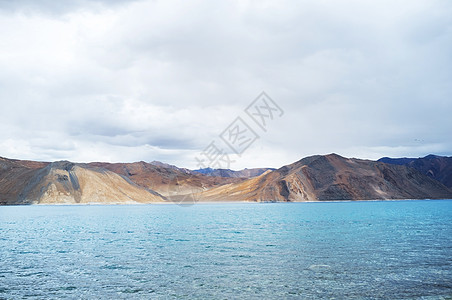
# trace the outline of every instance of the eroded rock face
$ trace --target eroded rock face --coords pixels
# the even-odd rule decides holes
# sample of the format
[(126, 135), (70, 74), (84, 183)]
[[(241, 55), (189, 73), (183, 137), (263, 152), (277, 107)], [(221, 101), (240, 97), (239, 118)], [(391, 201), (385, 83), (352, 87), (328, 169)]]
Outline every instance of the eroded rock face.
[(82, 164), (80, 165), (64, 161), (44, 165), (40, 168), (32, 167), (28, 165), (20, 164), (14, 161), (2, 160), (2, 171), (0, 171), (0, 200), (2, 204), (67, 204), (90, 203), (141, 203), (160, 202), (166, 200), (157, 193), (138, 186), (128, 181), (119, 175), (110, 171), (90, 168)]
[[(430, 199), (452, 198), (452, 191), (438, 181), (408, 166), (388, 164), (374, 161), (345, 158), (335, 154), (308, 157), (276, 170), (268, 170), (259, 176), (248, 179), (208, 176), (201, 174), (193, 174), (188, 170), (142, 162), (127, 164), (112, 164), (104, 163), (76, 164), (66, 161), (46, 163), (12, 160), (0, 158), (0, 204), (121, 203), (147, 203), (169, 201), (170, 196), (175, 198), (189, 194), (196, 194), (197, 201), (307, 201), (340, 200), (395, 199)], [(436, 172), (431, 166), (428, 171)]]
[(452, 198), (452, 191), (439, 182), (411, 168), (401, 165), (393, 165), (374, 161), (345, 158), (335, 154), (323, 156), (314, 156), (303, 159), (297, 162), (274, 171), (265, 173), (257, 178), (250, 179), (241, 183), (214, 188), (203, 193), (203, 199), (208, 201), (225, 200), (272, 201), (300, 201), (345, 200), (396, 199), (429, 199)]
[(442, 183), (447, 187), (452, 188), (452, 157), (443, 157), (432, 155), (430, 155), (423, 158), (416, 159), (415, 161), (410, 162), (407, 166), (414, 168), (424, 174)]
[(0, 157), (0, 204), (27, 204), (20, 196), (26, 189), (30, 181), (34, 178), (35, 174), (48, 165), (48, 163), (31, 162), (27, 161), (11, 160)]
[(409, 167), (413, 168), (417, 170), (421, 173), (426, 175), (440, 182), (449, 188), (452, 188), (452, 157), (448, 157), (432, 155), (430, 155), (420, 158), (391, 158), (385, 157), (378, 160), (384, 162), (391, 164), (405, 165)]
[(209, 176), (202, 174), (192, 172), (188, 170), (165, 164), (156, 162), (148, 163), (144, 162), (126, 163), (100, 163), (99, 162), (86, 164), (90, 167), (106, 169), (118, 174), (128, 179), (132, 182), (140, 186), (157, 192), (162, 195), (167, 196), (175, 192), (186, 193), (191, 193), (192, 191), (201, 192), (210, 188), (230, 183), (236, 183), (245, 180), (245, 178), (232, 178)]

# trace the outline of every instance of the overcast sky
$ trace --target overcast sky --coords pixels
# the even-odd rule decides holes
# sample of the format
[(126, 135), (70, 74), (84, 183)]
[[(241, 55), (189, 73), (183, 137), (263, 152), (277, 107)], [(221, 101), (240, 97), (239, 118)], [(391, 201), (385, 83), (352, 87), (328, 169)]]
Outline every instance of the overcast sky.
[[(401, 157), (417, 157), (429, 154), (452, 155), (452, 2), (448, 0), (362, 1), (245, 1), (172, 1), (102, 1), (0, 0), (0, 157), (51, 161), (64, 159), (78, 162), (97, 161), (125, 162), (157, 160), (189, 168), (197, 168), (196, 158), (213, 140), (217, 147), (229, 152), (234, 161), (230, 167), (234, 169), (249, 167), (279, 167), (313, 154), (337, 153), (345, 156), (374, 159), (384, 156)], [(239, 116), (259, 137), (240, 157), (234, 154), (219, 136)], [(268, 121), (266, 133), (243, 111), (264, 90), (285, 113)]]

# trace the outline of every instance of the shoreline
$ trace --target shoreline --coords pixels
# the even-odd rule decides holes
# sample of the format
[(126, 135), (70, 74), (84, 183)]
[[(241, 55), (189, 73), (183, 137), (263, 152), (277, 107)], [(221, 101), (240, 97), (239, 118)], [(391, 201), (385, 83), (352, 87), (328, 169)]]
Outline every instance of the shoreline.
[(52, 203), (20, 204), (6, 204), (0, 205), (0, 207), (25, 206), (94, 206), (131, 206), (162, 205), (189, 206), (201, 205), (224, 204), (305, 204), (328, 203), (342, 203), (365, 202), (390, 202), (413, 201), (447, 201), (452, 199), (446, 198), (440, 199), (387, 199), (389, 200), (382, 199), (360, 200), (329, 200), (307, 201), (299, 201), (295, 202), (285, 201), (206, 201), (190, 203), (161, 202), (137, 203), (101, 203), (97, 202), (89, 203)]

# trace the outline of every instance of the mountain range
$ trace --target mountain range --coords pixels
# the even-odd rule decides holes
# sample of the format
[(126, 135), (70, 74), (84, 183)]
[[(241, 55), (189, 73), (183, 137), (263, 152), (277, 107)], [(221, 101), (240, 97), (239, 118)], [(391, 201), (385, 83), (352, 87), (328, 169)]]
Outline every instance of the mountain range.
[(447, 187), (452, 188), (452, 157), (439, 156), (435, 155), (429, 155), (422, 158), (400, 158), (402, 159), (382, 158), (378, 161), (394, 164), (404, 165), (413, 168), (426, 175), (442, 183)]
[(210, 169), (190, 170), (159, 162), (111, 163), (98, 162), (88, 163), (73, 163), (68, 161), (42, 162), (0, 158), (0, 205), (29, 204), (79, 204), (96, 203), (107, 204), (193, 202), (198, 201), (282, 201), (366, 200), (379, 199), (437, 199), (452, 198), (452, 158), (432, 155), (415, 159), (407, 158), (401, 159), (383, 158), (377, 161), (347, 158), (335, 154), (310, 156), (278, 169), (262, 168), (237, 171), (222, 169)]
[(269, 170), (274, 170), (276, 169), (268, 168), (258, 168), (248, 169), (246, 168), (242, 170), (237, 171), (228, 169), (220, 169), (204, 168), (202, 169), (194, 170), (193, 172), (199, 173), (210, 176), (223, 177), (246, 178), (248, 178), (258, 176), (264, 173)]

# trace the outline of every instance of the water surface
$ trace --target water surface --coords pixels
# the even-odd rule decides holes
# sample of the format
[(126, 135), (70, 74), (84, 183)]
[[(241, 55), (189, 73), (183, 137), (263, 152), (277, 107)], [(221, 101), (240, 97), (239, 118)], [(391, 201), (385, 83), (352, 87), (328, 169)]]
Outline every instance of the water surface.
[(223, 299), (245, 298), (250, 299), (376, 299), (452, 299), (452, 200), (423, 201), (257, 204), (202, 204), (186, 207), (171, 205), (78, 206), (24, 206), (0, 207), (0, 299), (32, 298), (43, 299), (51, 298), (188, 299), (192, 298)]

